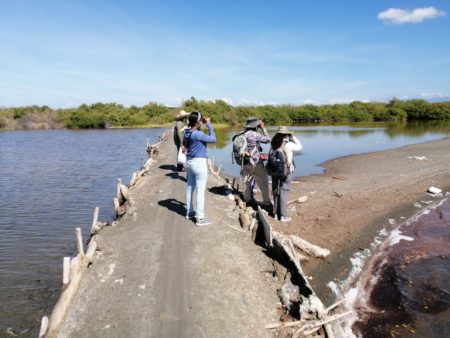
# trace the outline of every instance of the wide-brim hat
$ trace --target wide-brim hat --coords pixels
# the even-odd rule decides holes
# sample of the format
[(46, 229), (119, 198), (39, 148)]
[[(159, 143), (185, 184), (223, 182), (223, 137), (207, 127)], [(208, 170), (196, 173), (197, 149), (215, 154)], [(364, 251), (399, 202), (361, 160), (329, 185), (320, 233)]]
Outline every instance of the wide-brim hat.
[(247, 119), (246, 126), (244, 127), (249, 128), (256, 128), (261, 124), (261, 120), (260, 120), (255, 117), (250, 117)]
[(289, 130), (286, 126), (280, 126), (277, 130), (277, 132), (275, 133), (282, 134), (291, 134), (292, 136), (293, 132)]
[(181, 110), (177, 116), (176, 115), (175, 120), (180, 120), (185, 118), (189, 116), (189, 113), (185, 112), (187, 111)]

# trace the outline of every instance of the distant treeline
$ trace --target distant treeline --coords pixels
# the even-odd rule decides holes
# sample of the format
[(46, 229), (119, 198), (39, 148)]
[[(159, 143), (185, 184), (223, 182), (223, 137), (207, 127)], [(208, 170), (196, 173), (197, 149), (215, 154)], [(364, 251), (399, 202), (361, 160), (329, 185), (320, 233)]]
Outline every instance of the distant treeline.
[(98, 103), (90, 105), (83, 104), (77, 108), (69, 109), (52, 109), (46, 106), (37, 106), (0, 109), (0, 128), (15, 129), (53, 129), (62, 128), (77, 129), (152, 126), (170, 124), (181, 108), (187, 111), (197, 110), (212, 118), (213, 123), (221, 123), (231, 125), (243, 124), (248, 116), (255, 116), (264, 120), (267, 125), (288, 125), (306, 123), (338, 123), (425, 120), (450, 120), (450, 102), (431, 103), (418, 99), (402, 101), (394, 98), (388, 103), (365, 102), (355, 101), (349, 104), (317, 105), (275, 105), (253, 106), (232, 106), (222, 100), (210, 101), (204, 101), (191, 97), (191, 99), (184, 101), (182, 107), (172, 108), (156, 103), (150, 103), (141, 107), (134, 106), (128, 107), (114, 103)]

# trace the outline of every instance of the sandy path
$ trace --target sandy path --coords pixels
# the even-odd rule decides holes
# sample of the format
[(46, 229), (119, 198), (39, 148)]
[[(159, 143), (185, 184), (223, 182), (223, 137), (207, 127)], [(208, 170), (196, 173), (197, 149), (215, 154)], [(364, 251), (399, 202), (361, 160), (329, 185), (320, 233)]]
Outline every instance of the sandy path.
[[(419, 210), (413, 204), (425, 200), (434, 200), (426, 192), (431, 185), (450, 191), (450, 137), (443, 140), (408, 146), (392, 150), (345, 157), (332, 160), (324, 164), (327, 169), (326, 174), (298, 179), (299, 183), (294, 185), (290, 195), (292, 199), (305, 195), (309, 197), (305, 203), (295, 203), (295, 211), (291, 211), (294, 220), (288, 224), (273, 221), (276, 230), (289, 234), (296, 234), (314, 243), (329, 249), (333, 252), (325, 261), (316, 259), (304, 264), (305, 272), (313, 277), (313, 287), (326, 304), (331, 303), (334, 297), (326, 285), (331, 280), (340, 280), (346, 277), (351, 267), (349, 259), (353, 253), (368, 247), (380, 229), (389, 226), (389, 219), (394, 219), (398, 222), (402, 221), (401, 217), (409, 217)], [(427, 160), (408, 159), (415, 156), (425, 156)]]
[[(104, 229), (100, 235), (105, 249), (85, 275), (80, 290), (62, 330), (61, 337), (270, 337), (270, 332), (263, 328), (268, 323), (278, 321), (276, 282), (271, 274), (272, 268), (270, 261), (251, 241), (248, 233), (244, 234), (229, 227), (239, 227), (237, 210), (233, 202), (208, 190), (206, 197), (207, 215), (215, 223), (205, 228), (197, 228), (192, 221), (186, 220), (184, 207), (185, 179), (173, 171), (172, 159), (163, 157), (154, 164), (149, 175), (144, 178), (132, 192), (132, 208), (116, 226)], [(175, 153), (170, 141), (163, 144), (162, 153)], [(210, 179), (209, 188), (217, 184)]]

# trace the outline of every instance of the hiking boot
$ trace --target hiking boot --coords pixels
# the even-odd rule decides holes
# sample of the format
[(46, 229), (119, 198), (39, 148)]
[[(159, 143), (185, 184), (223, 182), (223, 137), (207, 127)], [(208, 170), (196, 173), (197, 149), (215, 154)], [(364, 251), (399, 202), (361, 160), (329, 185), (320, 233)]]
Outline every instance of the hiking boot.
[(213, 223), (214, 222), (204, 219), (199, 219), (198, 221), (197, 219), (196, 226), (201, 227), (209, 225)]
[(280, 221), (283, 222), (289, 222), (293, 219), (291, 217), (281, 216), (281, 217)]

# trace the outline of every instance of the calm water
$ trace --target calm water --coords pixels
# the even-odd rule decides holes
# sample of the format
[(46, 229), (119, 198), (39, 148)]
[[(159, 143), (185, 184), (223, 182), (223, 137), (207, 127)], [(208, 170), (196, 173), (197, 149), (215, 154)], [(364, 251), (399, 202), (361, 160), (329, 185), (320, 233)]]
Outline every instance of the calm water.
[[(450, 135), (450, 122), (442, 122), (438, 123), (417, 123), (388, 125), (384, 124), (374, 124), (363, 126), (308, 126), (290, 127), (303, 145), (304, 150), (293, 157), (297, 166), (295, 174), (298, 176), (305, 176), (323, 173), (324, 169), (318, 165), (328, 160), (347, 155), (378, 151), (400, 147), (406, 145), (439, 139)], [(231, 153), (232, 149), (231, 138), (239, 131), (235, 130), (217, 130), (218, 143), (208, 146), (209, 156), (214, 158), (222, 167), (226, 173), (239, 176), (240, 166), (231, 163)], [(273, 136), (277, 128), (268, 128), (269, 133)], [(264, 151), (269, 152), (270, 145), (263, 145)], [(421, 154), (410, 154), (414, 156)]]
[[(6, 334), (7, 330), (27, 336), (36, 336), (42, 316), (50, 314), (61, 284), (62, 270), (62, 257), (73, 255), (76, 251), (74, 227), (82, 226), (85, 238), (89, 232), (94, 206), (100, 206), (100, 220), (111, 220), (113, 216), (112, 198), (115, 194), (116, 178), (121, 177), (127, 184), (133, 171), (138, 170), (142, 158), (146, 158), (145, 147), (147, 137), (152, 143), (163, 133), (163, 129), (150, 129), (138, 130), (125, 130), (65, 131), (30, 131), (0, 132), (0, 336)], [(322, 172), (320, 163), (339, 156), (380, 150), (437, 139), (450, 135), (449, 124), (441, 124), (349, 127), (339, 126), (292, 127), (305, 148), (302, 154), (296, 156), (297, 174), (302, 176)], [(227, 173), (239, 175), (239, 167), (231, 163), (231, 137), (236, 131), (222, 130), (218, 132), (218, 143), (209, 149), (209, 154), (222, 164)]]
[(112, 199), (115, 195), (116, 179), (120, 176), (126, 184), (130, 180), (132, 172), (140, 168), (141, 158), (146, 158), (145, 146), (147, 137), (152, 143), (163, 133), (162, 129), (129, 130), (61, 131), (26, 131), (0, 132), (0, 319), (0, 337), (9, 329), (16, 333), (23, 332), (23, 336), (37, 336), (36, 332), (39, 328), (41, 317), (50, 313), (60, 289), (62, 274), (62, 257), (74, 255), (76, 251), (74, 227), (82, 227), (84, 234), (83, 238), (87, 238), (95, 206), (100, 206), (100, 221), (112, 220), (113, 214)]

